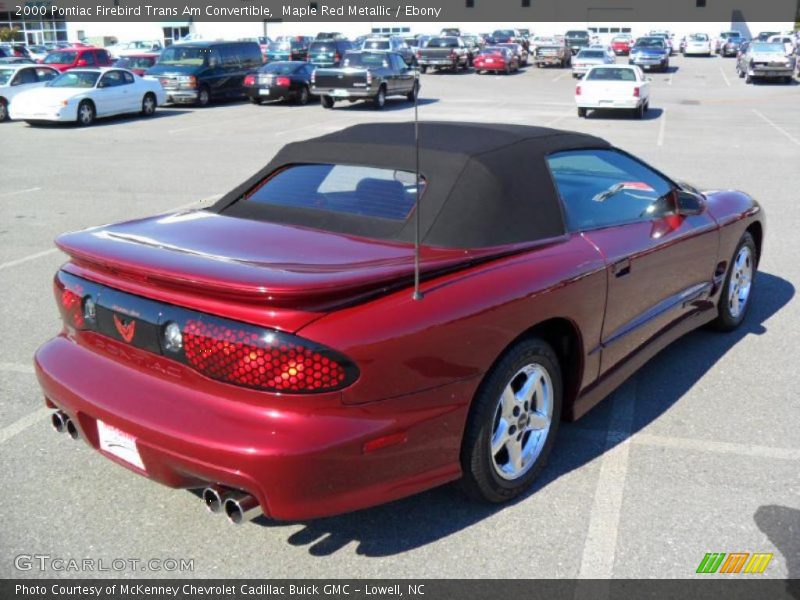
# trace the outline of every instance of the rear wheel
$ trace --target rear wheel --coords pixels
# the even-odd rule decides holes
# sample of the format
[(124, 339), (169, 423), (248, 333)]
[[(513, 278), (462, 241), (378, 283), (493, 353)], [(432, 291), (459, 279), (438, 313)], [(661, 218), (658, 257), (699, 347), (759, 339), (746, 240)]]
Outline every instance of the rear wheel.
[(296, 103), (300, 105), (307, 105), (310, 99), (310, 92), (307, 86), (303, 86), (299, 91), (296, 98)]
[(84, 99), (79, 105), (77, 111), (77, 123), (82, 126), (89, 126), (94, 122), (96, 115), (95, 108), (92, 102)]
[(254, 104), (255, 105), (261, 105), (262, 103), (262, 99), (257, 97), (249, 97), (248, 99), (250, 103)]
[(577, 109), (577, 113), (579, 118), (583, 118), (586, 117), (587, 113), (587, 109), (585, 108), (580, 107)]
[(411, 102), (415, 102), (417, 99), (419, 92), (419, 86), (418, 82), (415, 81), (415, 82), (412, 89), (407, 95), (407, 99)]
[(553, 443), (561, 414), (562, 394), (561, 372), (556, 354), (546, 341), (536, 338), (520, 341), (510, 349), (490, 371), (479, 388), (471, 408), (461, 449), (461, 464), (464, 475), (461, 484), (466, 494), (481, 500), (497, 503), (509, 500), (525, 491), (544, 467)]
[(320, 101), (321, 99), (321, 104), (323, 108), (328, 109), (332, 109), (334, 106), (334, 100), (330, 96), (322, 95)]
[(428, 66), (423, 65), (419, 67), (419, 69), (420, 73), (424, 74), (427, 73)]
[(141, 114), (146, 117), (152, 116), (156, 111), (157, 101), (155, 95), (151, 93), (147, 93), (144, 97), (142, 101)]
[(638, 119), (642, 119), (645, 117), (646, 109), (644, 102), (637, 107), (636, 112), (636, 116)]
[(750, 84), (753, 82), (753, 78), (752, 77), (749, 73), (745, 73), (745, 82), (746, 84)]
[(373, 98), (373, 106), (377, 109), (383, 109), (385, 105), (386, 101), (386, 90), (385, 86), (381, 86), (378, 91), (377, 95)]
[(721, 291), (718, 306), (718, 316), (711, 324), (717, 329), (723, 331), (731, 331), (737, 328), (745, 318), (752, 292), (757, 260), (757, 252), (754, 239), (749, 232), (745, 232), (735, 250)]
[(202, 86), (198, 92), (197, 103), (199, 107), (205, 107), (209, 105), (211, 100), (210, 89), (206, 86)]
[(4, 98), (0, 98), (0, 122), (5, 122), (8, 118), (8, 106), (7, 102)]

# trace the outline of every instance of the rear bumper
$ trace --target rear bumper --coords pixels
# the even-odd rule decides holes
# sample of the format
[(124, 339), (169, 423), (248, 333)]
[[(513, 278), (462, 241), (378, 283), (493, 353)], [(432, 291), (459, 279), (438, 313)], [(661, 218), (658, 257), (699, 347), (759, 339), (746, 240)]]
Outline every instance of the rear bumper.
[(579, 100), (576, 99), (577, 108), (596, 109), (637, 109), (644, 100), (640, 98), (632, 98), (630, 99), (615, 99), (605, 102), (600, 99), (597, 99), (589, 101), (583, 99)]
[(439, 67), (437, 66), (450, 67), (455, 65), (463, 59), (454, 59), (450, 58), (442, 59), (438, 59), (418, 58), (417, 61), (419, 66), (428, 66)]
[(793, 76), (795, 70), (794, 66), (790, 67), (754, 66), (749, 66), (747, 71), (750, 76), (755, 77), (771, 78), (772, 77), (789, 77)]
[(505, 63), (494, 63), (490, 64), (482, 63), (475, 63), (473, 65), (476, 69), (488, 71), (504, 71), (512, 66)]
[[(477, 382), (460, 382), (397, 399), (350, 407), (341, 404), (340, 392), (301, 397), (257, 392), (209, 380), (178, 364), (95, 334), (84, 334), (79, 342), (62, 334), (41, 345), (35, 356), (36, 374), (49, 404), (68, 413), (90, 446), (123, 466), (173, 488), (197, 488), (216, 482), (249, 492), (257, 498), (265, 514), (273, 519), (304, 519), (342, 513), (400, 498), (458, 478), (460, 442), (468, 404)], [(97, 419), (135, 436), (145, 471), (98, 450)], [(365, 453), (364, 442), (397, 432), (406, 432), (406, 442)]]
[(554, 56), (537, 56), (533, 59), (536, 64), (561, 64), (563, 60), (560, 56), (552, 55)]
[(166, 96), (166, 100), (168, 103), (183, 104), (197, 103), (199, 93), (198, 90), (185, 90), (165, 89)]
[(297, 94), (286, 87), (266, 86), (256, 86), (252, 87), (244, 87), (244, 95), (249, 98), (259, 98), (265, 100), (277, 100), (294, 98)]
[(323, 87), (315, 87), (312, 88), (311, 93), (318, 96), (330, 96), (335, 98), (346, 99), (350, 98), (361, 99), (366, 99), (375, 97), (378, 93), (378, 89), (362, 88), (345, 88)]

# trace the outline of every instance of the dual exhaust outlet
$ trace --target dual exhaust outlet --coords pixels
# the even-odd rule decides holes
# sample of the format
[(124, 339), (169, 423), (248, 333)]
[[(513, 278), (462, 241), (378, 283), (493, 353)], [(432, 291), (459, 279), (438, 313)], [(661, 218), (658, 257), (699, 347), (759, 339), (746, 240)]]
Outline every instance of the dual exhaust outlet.
[[(224, 513), (230, 522), (234, 524), (240, 524), (253, 519), (262, 514), (261, 508), (256, 498), (250, 494), (242, 491), (215, 484), (204, 489), (202, 495), (203, 500), (208, 510), (215, 514)], [(51, 423), (55, 431), (59, 433), (68, 433), (71, 438), (77, 440), (80, 436), (77, 426), (67, 414), (60, 410), (56, 410), (51, 417)]]
[(262, 515), (262, 510), (256, 498), (248, 493), (218, 485), (211, 485), (203, 490), (202, 497), (207, 509), (214, 514), (224, 513), (230, 522), (234, 524), (240, 524)]
[(73, 440), (77, 440), (81, 436), (75, 424), (69, 416), (61, 410), (56, 410), (51, 417), (51, 423), (55, 431), (59, 433), (67, 432)]

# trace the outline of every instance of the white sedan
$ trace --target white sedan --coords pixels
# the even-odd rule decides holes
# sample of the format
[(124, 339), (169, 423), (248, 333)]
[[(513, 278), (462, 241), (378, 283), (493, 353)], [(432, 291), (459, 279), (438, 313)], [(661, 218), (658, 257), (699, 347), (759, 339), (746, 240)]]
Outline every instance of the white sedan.
[(10, 118), (24, 120), (29, 123), (49, 121), (62, 122), (75, 122), (83, 126), (91, 125), (97, 118), (129, 113), (139, 113), (145, 116), (153, 116), (157, 106), (166, 103), (166, 95), (159, 81), (141, 78), (126, 69), (113, 68), (73, 69), (65, 72), (42, 87), (19, 94), (10, 108)]
[(0, 123), (9, 118), (9, 108), (13, 99), (24, 91), (43, 86), (49, 81), (59, 76), (59, 71), (51, 67), (33, 64), (9, 64), (0, 66)]
[(683, 54), (686, 56), (694, 55), (711, 56), (713, 52), (712, 42), (708, 35), (704, 33), (694, 33), (687, 36)]
[(585, 117), (589, 109), (617, 109), (634, 110), (639, 118), (643, 118), (649, 108), (650, 94), (650, 79), (646, 77), (640, 67), (633, 65), (599, 65), (591, 68), (576, 86), (575, 97), (579, 117)]

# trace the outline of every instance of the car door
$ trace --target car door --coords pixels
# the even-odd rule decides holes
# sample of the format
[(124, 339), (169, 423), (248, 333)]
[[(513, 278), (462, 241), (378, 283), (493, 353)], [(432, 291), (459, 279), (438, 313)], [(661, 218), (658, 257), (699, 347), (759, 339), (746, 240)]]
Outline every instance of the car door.
[(142, 109), (143, 94), (138, 94), (134, 76), (130, 73), (126, 71), (118, 71), (121, 75), (122, 80), (118, 87), (120, 91), (120, 102), (118, 110), (123, 113), (129, 113), (138, 112)]
[(9, 102), (19, 93), (28, 89), (41, 85), (36, 74), (36, 68), (32, 66), (19, 69), (14, 75), (10, 82), (6, 95)]
[(550, 156), (548, 162), (564, 205), (569, 229), (584, 237), (602, 253), (607, 264), (608, 292), (601, 341), (601, 375), (620, 365), (650, 340), (668, 334), (672, 327), (700, 311), (714, 309), (709, 299), (717, 266), (718, 232), (715, 220), (704, 210), (704, 204), (693, 195), (696, 211), (677, 211), (678, 200), (687, 196), (665, 177), (636, 159), (616, 149), (594, 149), (559, 152)]
[(116, 70), (106, 71), (100, 78), (93, 98), (96, 108), (97, 116), (104, 116), (116, 114), (124, 111), (123, 86), (123, 80), (122, 71)]

